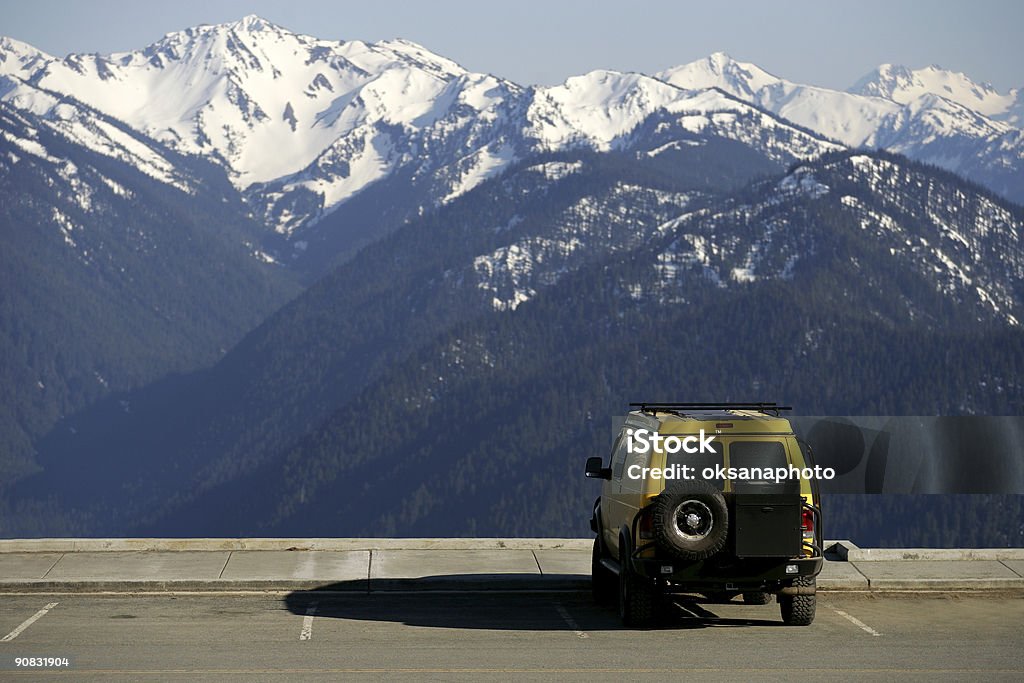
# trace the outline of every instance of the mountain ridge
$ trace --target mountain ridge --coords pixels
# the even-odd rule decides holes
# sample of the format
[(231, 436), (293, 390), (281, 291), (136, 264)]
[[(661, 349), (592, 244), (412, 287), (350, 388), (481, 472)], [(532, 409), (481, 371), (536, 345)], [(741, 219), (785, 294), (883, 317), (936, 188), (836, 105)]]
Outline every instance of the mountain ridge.
[[(1024, 147), (1014, 133), (1019, 122), (1009, 111), (1019, 89), (1004, 95), (961, 74), (881, 66), (845, 92), (791, 82), (720, 52), (652, 75), (599, 70), (572, 77), (556, 86), (523, 86), (492, 75), (476, 73), (409, 40), (333, 41), (295, 33), (253, 14), (239, 20), (173, 31), (141, 50), (101, 55), (71, 55), (59, 60), (11, 38), (0, 41), (0, 74), (14, 75), (36, 86), (71, 95), (180, 152), (210, 156), (221, 164), (263, 222), (289, 239), (302, 240), (302, 228), (312, 226), (366, 188), (398, 173), (445, 189), (436, 193), (449, 201), (521, 157), (583, 144), (598, 151), (608, 149), (614, 137), (661, 109), (669, 109), (691, 96), (661, 89), (659, 81), (687, 90), (717, 89), (848, 146), (879, 146), (960, 172), (1021, 203), (1024, 189), (1014, 175), (1024, 175)], [(966, 108), (985, 119), (980, 126), (949, 112), (947, 105), (919, 98), (931, 94)], [(419, 150), (440, 145), (450, 151), (424, 166)], [(164, 87), (173, 87), (180, 95), (154, 108)], [(956, 92), (933, 91), (955, 83)]]
[[(210, 534), (298, 532), (312, 523), (356, 533), (361, 522), (390, 534), (434, 533), (452, 520), (438, 513), (437, 492), (466, 486), (451, 477), (471, 462), (442, 460), (420, 494), (415, 464), (420, 452), (478, 453), (482, 469), (505, 419), (517, 421), (516, 454), (526, 463), (531, 438), (540, 438), (564, 399), (575, 419), (613, 409), (616, 396), (669, 392), (673, 386), (707, 399), (727, 376), (727, 396), (769, 390), (796, 398), (802, 411), (979, 412), (1018, 404), (1024, 391), (1015, 378), (1024, 294), (1024, 254), (1019, 247), (1024, 211), (939, 169), (893, 155), (840, 151), (752, 181), (723, 196), (710, 190), (722, 182), (695, 174), (703, 147), (684, 145), (691, 162), (673, 188), (652, 186), (649, 180), (622, 178), (614, 153), (534, 161), (477, 187), (442, 210), (372, 245), (267, 320), (191, 387), (111, 398), (108, 406), (64, 422), (46, 439), (43, 465), (50, 474), (21, 491), (60, 491), (72, 519), (92, 519), (94, 533), (124, 533), (126, 523), (142, 524), (133, 532), (169, 533), (198, 525), (227, 497), (237, 514), (222, 515)], [(362, 501), (384, 477), (409, 494), (401, 512), (370, 503), (366, 520), (335, 500), (331, 481)], [(476, 527), (515, 534), (536, 531), (521, 515), (508, 518), (511, 492), (495, 493), (504, 512), (475, 512)], [(586, 492), (574, 483), (566, 500), (549, 497), (559, 529), (575, 534), (580, 520), (570, 521)], [(677, 347), (715, 367), (672, 374), (671, 357)], [(88, 497), (110, 485), (133, 494), (109, 509), (88, 503)], [(366, 405), (404, 415), (403, 421), (366, 419)], [(572, 459), (549, 452), (548, 476), (555, 476)], [(890, 348), (921, 348), (890, 366)], [(584, 439), (596, 448), (605, 432), (589, 425)], [(494, 480), (528, 485), (499, 466)], [(92, 481), (107, 471), (121, 472), (122, 482)], [(375, 463), (409, 452), (378, 472)], [(134, 406), (131, 415), (119, 409), (120, 400)], [(849, 387), (861, 371), (870, 379)], [(274, 514), (261, 505), (276, 499)], [(71, 457), (87, 451), (95, 461)]]
[[(18, 391), (0, 425), (0, 535), (162, 533), (297, 533), (494, 533), (581, 532), (589, 490), (575, 462), (607, 446), (604, 420), (626, 399), (648, 395), (714, 400), (770, 394), (819, 413), (1020, 411), (1024, 293), (1024, 208), (1005, 197), (1022, 192), (1024, 131), (958, 101), (972, 94), (965, 82), (890, 70), (873, 95), (796, 84), (722, 53), (654, 75), (599, 69), (542, 88), (473, 72), (410, 41), (320, 41), (250, 15), (237, 22), (185, 29), (133, 52), (51, 58), (18, 41), (0, 40), (0, 261), (0, 379)], [(536, 489), (537, 517), (516, 509), (515, 498)], [(550, 445), (562, 417), (572, 426), (573, 439)], [(915, 77), (927, 86), (949, 82), (952, 93), (918, 92)], [(457, 496), (470, 507), (456, 520), (446, 514)], [(993, 97), (981, 88), (977, 100), (993, 112)], [(376, 486), (404, 495), (385, 501)]]

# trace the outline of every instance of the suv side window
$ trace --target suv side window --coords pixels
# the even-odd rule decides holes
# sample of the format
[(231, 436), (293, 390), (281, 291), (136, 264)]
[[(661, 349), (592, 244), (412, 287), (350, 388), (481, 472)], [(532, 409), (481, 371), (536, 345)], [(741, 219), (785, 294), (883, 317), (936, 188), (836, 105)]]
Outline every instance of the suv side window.
[(619, 435), (613, 455), (611, 464), (613, 481), (619, 481), (623, 473), (628, 446), (628, 440), (625, 436), (625, 430)]
[[(621, 491), (635, 493), (641, 491), (643, 479), (634, 479), (629, 476), (630, 467), (638, 464), (641, 468), (649, 466), (649, 461), (653, 452), (653, 448), (648, 448), (647, 452), (640, 452), (626, 453), (624, 462), (623, 475), (621, 482)], [(628, 451), (628, 442), (625, 438), (623, 441), (624, 451)]]

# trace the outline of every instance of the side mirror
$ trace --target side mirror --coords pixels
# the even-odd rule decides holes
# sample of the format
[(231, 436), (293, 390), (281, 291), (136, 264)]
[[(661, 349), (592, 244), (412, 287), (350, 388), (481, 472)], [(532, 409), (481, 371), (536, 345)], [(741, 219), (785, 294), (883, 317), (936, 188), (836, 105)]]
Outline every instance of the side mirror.
[(610, 480), (612, 472), (610, 468), (603, 467), (603, 459), (597, 456), (587, 458), (585, 469), (585, 476), (589, 478), (596, 478)]

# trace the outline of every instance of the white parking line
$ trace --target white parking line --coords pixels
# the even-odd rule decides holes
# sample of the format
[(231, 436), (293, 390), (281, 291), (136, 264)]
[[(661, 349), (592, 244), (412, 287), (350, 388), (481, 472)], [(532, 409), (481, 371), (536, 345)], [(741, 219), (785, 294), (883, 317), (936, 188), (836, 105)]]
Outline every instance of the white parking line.
[(577, 623), (564, 607), (563, 605), (556, 603), (555, 607), (558, 612), (567, 625), (573, 630), (578, 638), (589, 638), (588, 634), (582, 631)]
[(42, 609), (37, 612), (26, 620), (11, 632), (2, 638), (0, 642), (8, 642), (13, 640), (17, 637), (30, 626), (59, 604), (56, 602), (48, 604)]
[(312, 634), (313, 620), (317, 610), (317, 603), (312, 603), (307, 609), (303, 619), (303, 623), (298, 640), (305, 641), (311, 640)]
[(873, 636), (881, 636), (882, 634), (846, 612), (834, 608), (830, 608), (835, 612), (860, 628)]

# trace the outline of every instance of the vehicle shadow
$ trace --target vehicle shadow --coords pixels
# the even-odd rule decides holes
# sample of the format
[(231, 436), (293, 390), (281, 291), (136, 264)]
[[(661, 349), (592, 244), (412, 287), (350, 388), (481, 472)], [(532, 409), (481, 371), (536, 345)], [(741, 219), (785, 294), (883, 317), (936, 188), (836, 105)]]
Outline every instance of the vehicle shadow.
[[(576, 590), (532, 592), (511, 592), (506, 589), (486, 589), (476, 588), (477, 592), (453, 592), (442, 589), (422, 590), (397, 588), (392, 582), (390, 590), (374, 590), (367, 593), (365, 580), (360, 591), (356, 582), (329, 584), (310, 590), (293, 591), (284, 597), (284, 607), (294, 615), (372, 622), (390, 622), (425, 628), (496, 630), (503, 631), (616, 631), (624, 629), (614, 605), (597, 605), (587, 592)], [(674, 596), (663, 603), (655, 630), (682, 630), (727, 627), (751, 627), (782, 626), (781, 621), (761, 617), (777, 614), (770, 606), (744, 606), (738, 602), (725, 603), (692, 596)], [(479, 582), (485, 586), (485, 579), (481, 575)]]
[(723, 617), (709, 609), (704, 605), (733, 605), (752, 615), (773, 614), (772, 605), (764, 606), (743, 606), (740, 602), (725, 600), (717, 600), (688, 596), (680, 596), (673, 599), (663, 612), (662, 627), (682, 629), (690, 629), (716, 627), (766, 627), (786, 626), (781, 620), (773, 620), (762, 618), (736, 617)]

